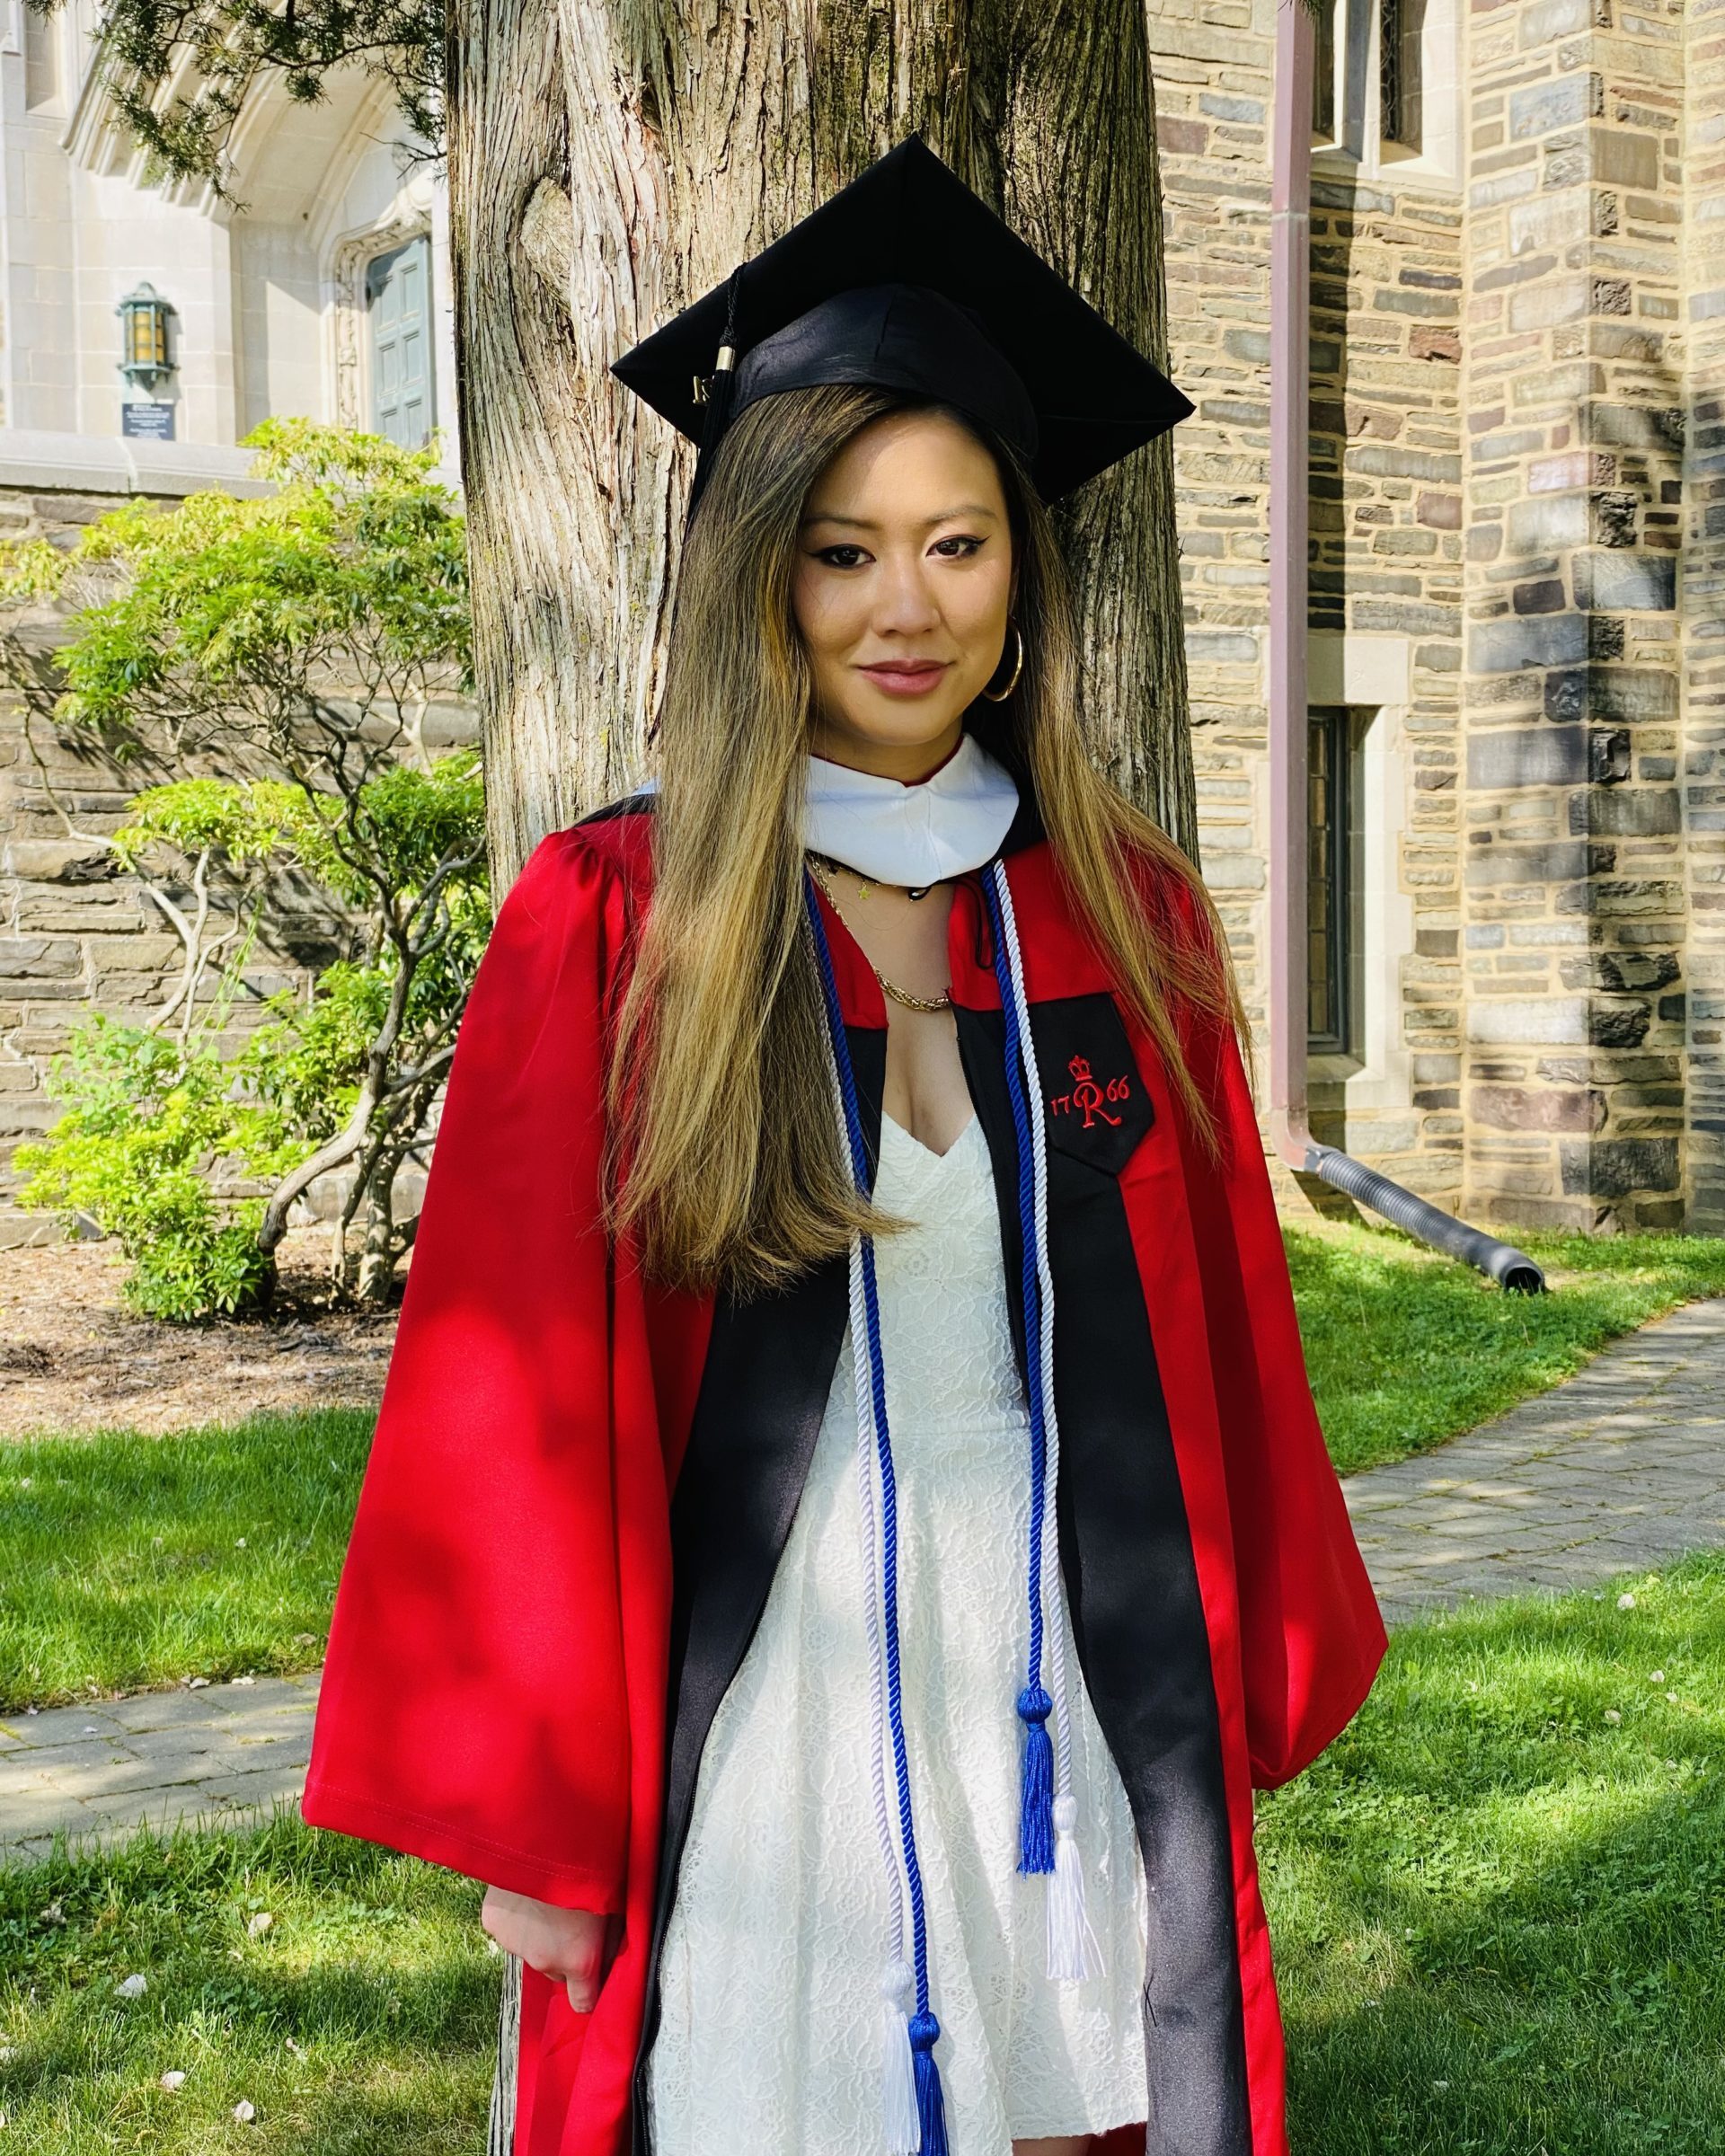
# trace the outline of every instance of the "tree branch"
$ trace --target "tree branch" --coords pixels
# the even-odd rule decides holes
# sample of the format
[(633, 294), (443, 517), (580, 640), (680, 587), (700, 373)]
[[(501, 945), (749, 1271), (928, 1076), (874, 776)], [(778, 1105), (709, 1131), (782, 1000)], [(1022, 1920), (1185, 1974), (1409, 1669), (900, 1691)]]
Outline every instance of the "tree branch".
[(278, 1185), (269, 1199), (256, 1238), (259, 1249), (267, 1254), (274, 1251), (287, 1229), (288, 1214), (294, 1201), (322, 1174), (351, 1160), (362, 1148), (376, 1099), (368, 1083), (363, 1084), (348, 1124)]

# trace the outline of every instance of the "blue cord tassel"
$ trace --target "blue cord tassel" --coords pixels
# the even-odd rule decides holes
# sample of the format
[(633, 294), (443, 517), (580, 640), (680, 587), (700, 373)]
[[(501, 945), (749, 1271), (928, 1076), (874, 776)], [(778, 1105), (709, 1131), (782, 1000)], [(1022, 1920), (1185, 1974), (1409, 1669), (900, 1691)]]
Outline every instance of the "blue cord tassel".
[(1017, 1708), (1025, 1727), (1022, 1770), (1019, 1872), (1026, 1874), (1050, 1873), (1055, 1869), (1055, 1837), (1053, 1817), (1053, 1751), (1046, 1724), (1053, 1705), (1048, 1692), (1039, 1684), (1026, 1687), (1018, 1696)]
[(1019, 1872), (1026, 1874), (1051, 1874), (1056, 1869), (1052, 1745), (1046, 1725), (1053, 1703), (1039, 1680), (1044, 1634), (1041, 1583), (1043, 1515), (1046, 1469), (1046, 1425), (1039, 1357), (1040, 1306), (1031, 1107), (1024, 1091), (1022, 1056), (1004, 914), (992, 878), (983, 884), (1004, 1029), (1005, 1072), (1016, 1142), (1022, 1267), (1022, 1300), (1028, 1363), (1028, 1401), (1031, 1438), (1031, 1510), (1027, 1584), (1030, 1613), (1029, 1670), (1016, 1705), (1026, 1727), (1022, 1770)]
[(922, 2010), (909, 2020), (909, 2036), (913, 2049), (918, 2116), (921, 2134), (919, 2156), (948, 2156), (948, 2142), (939, 2067), (933, 2055), (933, 2046), (940, 2033), (940, 2024), (932, 2011)]

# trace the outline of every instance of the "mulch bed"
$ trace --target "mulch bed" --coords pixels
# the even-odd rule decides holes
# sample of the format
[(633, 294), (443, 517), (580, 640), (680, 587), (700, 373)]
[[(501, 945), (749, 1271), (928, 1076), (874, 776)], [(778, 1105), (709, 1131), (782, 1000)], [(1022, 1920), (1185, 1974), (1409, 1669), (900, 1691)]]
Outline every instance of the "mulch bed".
[(234, 1421), (252, 1412), (334, 1406), (374, 1407), (380, 1394), (395, 1330), (396, 1309), (365, 1313), (334, 1306), (323, 1266), (329, 1233), (316, 1228), (290, 1232), (279, 1254), (280, 1279), (271, 1310), (258, 1316), (194, 1325), (168, 1324), (135, 1316), (119, 1297), (125, 1266), (113, 1245), (101, 1241), (59, 1243), (0, 1250), (0, 1439), (122, 1427), (158, 1434), (206, 1423)]

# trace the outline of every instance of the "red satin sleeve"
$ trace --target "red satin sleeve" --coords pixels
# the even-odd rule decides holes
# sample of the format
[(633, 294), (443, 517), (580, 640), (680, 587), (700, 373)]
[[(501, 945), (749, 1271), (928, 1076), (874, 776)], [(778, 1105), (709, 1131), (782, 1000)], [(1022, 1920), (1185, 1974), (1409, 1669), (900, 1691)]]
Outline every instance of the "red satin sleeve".
[(459, 1034), (380, 1415), (337, 1600), (303, 1809), (311, 1824), (379, 1842), (556, 1904), (610, 1912), (624, 1906), (631, 1809), (632, 1702), (638, 1745), (658, 1710), (669, 1557), (647, 1337), (637, 1292), (623, 1285), (597, 1220), (605, 1024), (626, 928), (623, 879), (576, 829), (544, 840), (502, 905)]

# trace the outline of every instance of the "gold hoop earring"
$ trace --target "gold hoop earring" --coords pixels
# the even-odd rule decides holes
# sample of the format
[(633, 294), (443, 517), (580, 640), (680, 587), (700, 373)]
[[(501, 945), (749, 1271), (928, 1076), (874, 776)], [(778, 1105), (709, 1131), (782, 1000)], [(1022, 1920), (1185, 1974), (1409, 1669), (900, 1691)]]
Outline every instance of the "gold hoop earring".
[(997, 702), (1004, 701), (1012, 693), (1019, 680), (1024, 660), (1024, 649), (1022, 634), (1016, 623), (1012, 623), (1016, 646), (1016, 660), (1011, 676), (1004, 687), (996, 691), (985, 686), (980, 693), (986, 700)]

